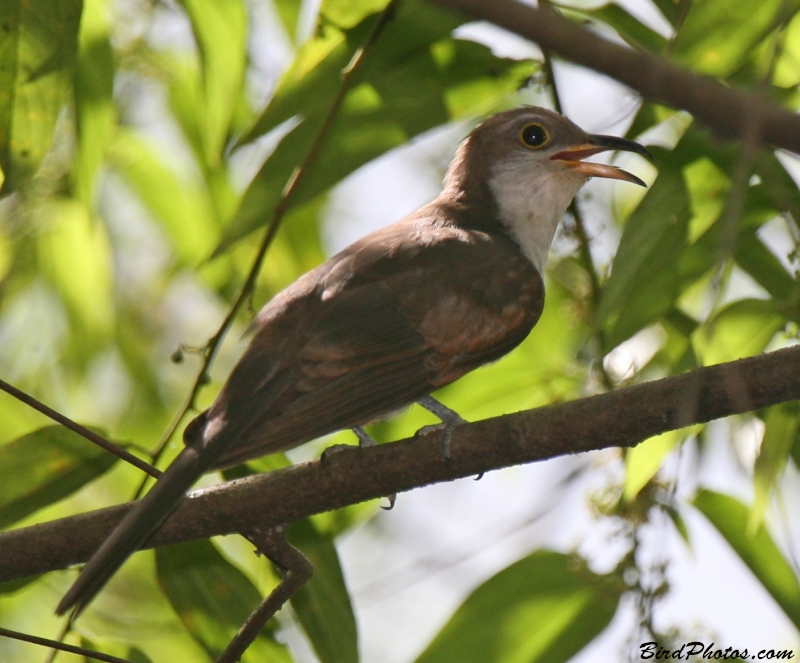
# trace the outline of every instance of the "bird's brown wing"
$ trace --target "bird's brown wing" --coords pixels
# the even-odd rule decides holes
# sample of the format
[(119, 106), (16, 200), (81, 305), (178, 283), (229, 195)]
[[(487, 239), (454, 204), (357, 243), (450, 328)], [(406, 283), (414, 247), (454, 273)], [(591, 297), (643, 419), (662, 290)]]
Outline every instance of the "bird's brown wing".
[(435, 229), (417, 223), (414, 228), (393, 226), (357, 244), (308, 276), (292, 294), (289, 290), (260, 313), (256, 336), (208, 415), (207, 441), (220, 450), (216, 466), (222, 467), (291, 447), (333, 431), (362, 424), (407, 405), (469, 371), (508, 352), (526, 336), (539, 317), (543, 302), (543, 284), (537, 272), (506, 237), (446, 227)]

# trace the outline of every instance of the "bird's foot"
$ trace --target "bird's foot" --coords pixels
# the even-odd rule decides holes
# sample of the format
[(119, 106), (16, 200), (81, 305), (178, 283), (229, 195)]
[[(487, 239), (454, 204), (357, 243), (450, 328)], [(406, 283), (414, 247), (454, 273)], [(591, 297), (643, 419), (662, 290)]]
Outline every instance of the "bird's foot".
[(443, 431), (443, 436), (442, 440), (444, 457), (448, 463), (450, 459), (450, 446), (453, 430), (458, 426), (467, 423), (460, 415), (430, 396), (426, 396), (416, 402), (421, 406), (437, 416), (441, 419), (441, 423), (424, 426), (416, 432), (415, 437), (421, 437), (435, 431)]
[(320, 460), (324, 467), (329, 464), (333, 456), (337, 455), (348, 450), (353, 450), (357, 448), (355, 445), (343, 444), (335, 444), (323, 450)]

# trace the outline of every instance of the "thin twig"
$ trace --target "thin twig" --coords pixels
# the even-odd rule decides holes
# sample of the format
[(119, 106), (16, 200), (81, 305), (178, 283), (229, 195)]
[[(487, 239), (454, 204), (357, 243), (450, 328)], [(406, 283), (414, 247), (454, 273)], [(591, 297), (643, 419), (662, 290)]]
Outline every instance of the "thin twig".
[[(585, 222), (576, 198), (572, 199), (568, 209), (575, 222), (575, 231), (579, 245), (579, 259), (590, 280), (590, 293), (589, 302), (591, 307), (592, 327), (595, 327), (594, 323), (600, 302), (601, 288), (599, 277), (591, 252), (590, 241)], [(563, 114), (563, 108), (558, 88), (554, 74), (552, 58), (549, 50), (542, 47), (544, 72), (551, 90), (555, 110)], [(602, 382), (606, 389), (611, 390), (616, 386), (604, 366), (601, 357), (596, 366)], [(598, 339), (601, 354), (605, 347), (602, 329), (596, 329), (595, 334)], [(540, 0), (539, 5), (542, 9), (552, 12), (554, 11), (548, 0)]]
[(282, 574), (282, 580), (251, 614), (230, 643), (214, 663), (235, 663), (258, 636), (267, 623), (280, 609), (311, 577), (314, 571), (313, 566), (303, 553), (289, 543), (286, 537), (286, 526), (280, 526), (266, 529), (256, 528), (243, 531), (243, 535), (255, 545), (258, 552), (264, 555), (277, 565)]
[(398, 0), (393, 0), (383, 11), (381, 16), (362, 47), (357, 49), (352, 59), (342, 72), (342, 82), (323, 123), (302, 162), (294, 171), (290, 177), (273, 212), (271, 220), (262, 239), (250, 270), (226, 316), (218, 330), (205, 346), (203, 352), (204, 360), (193, 387), (161, 438), (153, 457), (153, 464), (157, 463), (168, 443), (188, 411), (194, 407), (195, 400), (200, 390), (206, 383), (208, 372), (215, 358), (222, 341), (227, 334), (243, 304), (251, 294), (268, 249), (275, 237), (282, 221), (300, 184), (305, 178), (318, 157), (347, 93), (365, 61), (368, 53), (392, 17)]
[[(72, 632), (72, 621), (68, 619), (65, 623), (60, 634), (59, 634), (56, 642), (63, 643), (69, 633)], [(50, 650), (46, 658), (45, 657), (44, 663), (53, 663), (58, 653), (59, 649), (55, 648), (50, 648)]]
[(30, 643), (79, 655), (108, 663), (132, 663), (129, 660), (81, 647), (69, 645), (50, 639), (30, 635), (3, 628), (0, 628), (0, 636)]
[(119, 446), (107, 440), (100, 435), (75, 422), (29, 395), (0, 379), (0, 389), (27, 405), (114, 455), (156, 478), (161, 476), (162, 472), (143, 460), (135, 456)]

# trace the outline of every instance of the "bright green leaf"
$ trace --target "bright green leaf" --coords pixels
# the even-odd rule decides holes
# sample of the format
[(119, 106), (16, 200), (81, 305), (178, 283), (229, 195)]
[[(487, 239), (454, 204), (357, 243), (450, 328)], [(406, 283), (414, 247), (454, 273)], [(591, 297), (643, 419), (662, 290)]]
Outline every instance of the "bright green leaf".
[(754, 47), (775, 27), (783, 5), (784, 0), (739, 0), (732, 2), (725, 0), (695, 0), (675, 40), (673, 53), (681, 63), (703, 73), (716, 76), (727, 76), (735, 72), (749, 55)]
[(358, 639), (356, 623), (337, 552), (332, 539), (319, 533), (308, 519), (290, 525), (289, 534), (290, 541), (301, 550), (314, 566), (314, 574), (308, 583), (291, 598), (293, 608), (321, 663), (358, 663)]
[(664, 459), (670, 451), (688, 438), (694, 436), (701, 430), (703, 426), (693, 426), (688, 428), (671, 431), (655, 436), (632, 448), (627, 450), (625, 457), (626, 475), (623, 498), (631, 502), (659, 470)]
[(54, 425), (42, 428), (15, 440), (0, 446), (0, 526), (3, 528), (63, 499), (106, 472), (117, 461), (117, 457), (100, 448), (77, 434), (61, 426)]
[(321, 7), (320, 12), (326, 19), (341, 29), (349, 29), (361, 22), (367, 17), (382, 11), (389, 4), (389, 0), (324, 0)]
[(103, 163), (109, 146), (116, 130), (117, 114), (113, 101), (113, 85), (115, 69), (114, 57), (110, 43), (109, 6), (108, 0), (85, 0), (80, 33), (80, 46), (75, 81), (75, 95), (77, 136), (77, 150), (74, 171), (76, 195), (88, 209), (92, 209), (96, 174)]
[[(262, 599), (258, 591), (246, 576), (223, 557), (210, 541), (198, 541), (159, 548), (156, 552), (156, 563), (158, 580), (173, 607), (187, 630), (213, 659), (220, 654)], [(293, 660), (287, 649), (274, 639), (275, 623), (273, 619), (256, 639), (242, 658), (243, 663), (251, 662), (289, 663)]]
[(787, 27), (784, 35), (782, 49), (775, 65), (773, 79), (774, 85), (784, 88), (790, 88), (800, 84), (800, 13), (797, 13)]
[(720, 533), (753, 573), (765, 589), (769, 592), (796, 627), (800, 628), (800, 586), (791, 566), (786, 560), (763, 525), (758, 528), (754, 536), (748, 535), (747, 529), (749, 509), (732, 497), (702, 489), (693, 503)]
[(798, 428), (800, 424), (800, 403), (792, 402), (769, 407), (765, 420), (765, 431), (760, 451), (755, 463), (754, 472), (754, 499), (748, 522), (748, 535), (753, 536), (763, 521), (774, 488), (783, 475), (792, 449), (798, 437)]
[(247, 16), (246, 3), (242, 0), (181, 0), (189, 16), (201, 56), (203, 103), (193, 109), (193, 114), (200, 128), (204, 153), (203, 163), (216, 166), (222, 154), (223, 147), (229, 133), (231, 121), (242, 93), (247, 51)]
[(488, 580), (470, 595), (415, 663), (564, 663), (592, 641), (610, 623), (626, 585), (615, 575), (594, 575), (577, 557), (546, 551), (538, 551), (507, 568)]
[(784, 318), (771, 300), (744, 299), (734, 302), (718, 312), (706, 323), (695, 331), (692, 339), (696, 354), (704, 365), (711, 365), (755, 355), (762, 351), (773, 337), (785, 324)]
[(730, 186), (730, 181), (726, 174), (712, 161), (707, 158), (701, 158), (691, 163), (683, 169), (684, 176), (689, 194), (692, 214), (688, 230), (688, 243), (693, 243), (706, 232), (719, 217), (723, 211)]
[(78, 35), (82, 4), (80, 0), (0, 0), (0, 114), (0, 168), (5, 176), (3, 187), (5, 193), (15, 191), (33, 176), (50, 147), (57, 119), (71, 88), (78, 45)]
[(44, 268), (59, 291), (76, 322), (89, 333), (96, 337), (109, 336), (114, 326), (113, 270), (111, 246), (104, 225), (92, 221), (84, 205), (73, 199), (62, 198), (49, 200), (44, 213), (53, 226), (50, 231), (42, 234), (39, 239), (39, 252)]

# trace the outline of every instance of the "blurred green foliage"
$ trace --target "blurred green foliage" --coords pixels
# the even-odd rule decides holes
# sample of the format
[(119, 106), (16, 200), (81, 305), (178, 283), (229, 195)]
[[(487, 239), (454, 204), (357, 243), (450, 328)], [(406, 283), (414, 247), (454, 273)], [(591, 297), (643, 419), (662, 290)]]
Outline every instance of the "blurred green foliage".
[[(252, 306), (240, 312), (197, 403), (210, 402), (231, 366), (253, 309), (325, 258), (323, 229), (329, 191), (362, 165), (452, 122), (463, 128), (492, 112), (534, 99), (548, 104), (552, 90), (540, 61), (502, 57), (485, 44), (452, 35), (463, 19), (420, 0), (325, 0), (311, 23), (312, 2), (263, 0), (274, 22), (260, 33), (245, 1), (0, 0), (0, 375), (76, 420), (104, 428), (147, 458), (200, 374), (198, 350), (213, 336), (252, 265), (256, 247), (294, 173), (317, 148), (258, 276)], [(651, 144), (658, 168), (646, 193), (613, 200), (619, 243), (613, 256), (596, 249), (590, 265), (577, 249), (550, 260), (546, 311), (532, 335), (510, 356), (443, 389), (442, 398), (469, 420), (539, 406), (781, 347), (797, 340), (800, 313), (797, 275), (800, 208), (796, 158), (764, 148), (747, 151), (739, 143), (720, 141), (685, 115), (644, 100), (630, 119), (629, 136)], [(609, 574), (596, 573), (578, 556), (537, 550), (478, 586), (420, 657), (419, 661), (563, 662), (582, 649), (609, 625), (625, 591), (651, 598), (659, 592), (629, 579), (637, 568), (635, 532), (659, 509), (667, 513), (688, 546), (692, 540), (680, 512), (701, 511), (796, 626), (800, 613), (797, 572), (770, 534), (788, 470), (800, 460), (797, 405), (788, 404), (739, 418), (763, 426), (761, 451), (742, 465), (753, 481), (753, 504), (701, 488), (692, 503), (676, 503), (674, 480), (658, 473), (674, 449), (691, 442), (699, 452), (694, 475), (708, 452), (708, 430), (701, 426), (660, 436), (627, 453), (623, 478), (597, 516), (621, 523), (631, 548)], [(113, 602), (99, 602), (68, 638), (135, 660), (211, 661), (276, 578), (264, 560), (243, 565), (212, 541), (166, 548), (121, 573)], [(643, 0), (660, 18), (648, 23), (614, 2), (597, 7), (558, 5), (569, 17), (601, 23), (628, 43), (730, 84), (758, 88), (792, 111), (800, 107), (800, 4), (793, 0)], [(131, 499), (142, 481), (140, 475), (5, 395), (0, 399), (0, 526), (27, 524)], [(374, 515), (373, 505), (360, 505), (293, 525), (290, 536), (315, 564), (316, 574), (280, 622), (296, 621), (322, 663), (358, 661), (357, 624), (336, 548), (336, 538)], [(50, 579), (16, 581), (0, 587), (0, 623), (53, 637), (57, 630), (41, 597)], [(273, 624), (248, 653), (250, 660), (295, 660)], [(407, 436), (428, 420), (414, 408), (409, 415), (370, 428), (381, 442)], [(30, 646), (0, 644), (0, 659), (12, 663), (42, 656)], [(159, 620), (134, 609), (123, 629), (111, 619), (145, 594)], [(256, 461), (238, 474), (285, 466), (283, 456)], [(367, 43), (385, 11), (393, 16), (374, 43)], [(163, 654), (145, 645), (157, 627)], [(357, 56), (364, 60), (352, 77), (342, 76)], [(175, 454), (180, 442), (170, 441), (160, 465)], [(271, 42), (267, 65), (256, 47)]]

